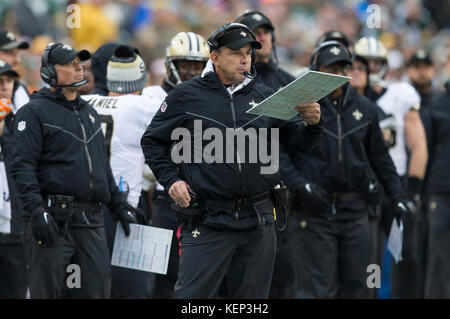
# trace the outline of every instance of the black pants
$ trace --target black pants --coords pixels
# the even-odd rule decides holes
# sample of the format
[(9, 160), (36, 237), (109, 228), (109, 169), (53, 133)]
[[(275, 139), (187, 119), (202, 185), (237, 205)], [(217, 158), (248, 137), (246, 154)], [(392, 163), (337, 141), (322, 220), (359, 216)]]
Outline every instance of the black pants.
[(450, 298), (450, 196), (431, 196), (428, 205), (428, 245), (427, 268), (425, 286), (425, 298)]
[[(130, 269), (115, 266), (111, 266), (111, 271), (112, 275), (111, 282), (111, 298), (116, 299), (146, 299), (151, 298), (151, 273), (148, 272)], [(117, 224), (116, 220), (112, 216), (108, 210), (104, 205), (103, 209), (105, 218), (105, 226), (110, 254), (112, 255), (112, 251), (113, 247)], [(122, 226), (119, 222), (119, 227), (123, 227)]]
[[(392, 258), (392, 270), (391, 274), (392, 298), (397, 299), (420, 299), (424, 297), (424, 289), (425, 267), (424, 262), (425, 246), (424, 244), (426, 240), (425, 233), (423, 229), (426, 224), (426, 220), (423, 211), (419, 209), (414, 215), (409, 214), (405, 216), (403, 223), (404, 227), (403, 234), (402, 261), (396, 263)], [(389, 231), (386, 235), (389, 236)]]
[(197, 226), (191, 231), (184, 229), (181, 234), (181, 251), (178, 278), (175, 288), (175, 297), (184, 299), (199, 298), (217, 298), (219, 289), (226, 274), (228, 298), (250, 298), (257, 299), (268, 298), (272, 276), (276, 250), (276, 237), (274, 223), (264, 225), (261, 229), (236, 231), (232, 230), (215, 228), (202, 224)]
[(176, 212), (171, 209), (168, 200), (160, 199), (156, 198), (153, 203), (152, 220), (152, 226), (173, 230), (173, 234), (169, 258), (169, 263), (166, 275), (156, 274), (152, 274), (153, 279), (152, 294), (152, 298), (161, 299), (169, 299), (174, 297), (174, 289), (177, 279), (179, 259), (178, 250), (179, 252), (179, 244), (177, 236), (177, 231), (179, 225), (177, 221)]
[(282, 231), (276, 230), (277, 238), (277, 249), (273, 275), (269, 298), (274, 299), (279, 299), (294, 298), (296, 293), (296, 284), (298, 280), (297, 269), (296, 265), (298, 262), (296, 261), (297, 255), (292, 253), (295, 249), (296, 242), (293, 237), (294, 235), (292, 228), (292, 216), (289, 216), (287, 228)]
[(296, 212), (296, 251), (300, 263), (298, 267), (299, 280), (297, 292), (297, 298), (372, 298), (373, 292), (367, 285), (367, 267), (371, 262), (372, 253), (370, 248), (372, 247), (369, 221), (367, 212), (355, 212), (355, 218), (341, 220), (330, 215), (332, 213), (316, 213)]
[[(0, 238), (0, 298), (15, 299), (22, 299), (26, 297), (27, 283), (27, 277), (25, 256), (23, 247), (22, 240), (9, 241), (3, 240), (5, 238)], [(7, 237), (8, 235), (3, 236)]]
[[(104, 227), (89, 228), (83, 227), (68, 227), (64, 234), (58, 234), (55, 245), (51, 247), (43, 247), (37, 244), (31, 232), (31, 222), (26, 222), (25, 227), (25, 234), (24, 243), (29, 273), (30, 297), (34, 299), (49, 298), (110, 298), (111, 279), (110, 256), (107, 245)], [(71, 280), (67, 277), (75, 273), (69, 266), (71, 263), (80, 267), (80, 288), (70, 288), (68, 284)]]

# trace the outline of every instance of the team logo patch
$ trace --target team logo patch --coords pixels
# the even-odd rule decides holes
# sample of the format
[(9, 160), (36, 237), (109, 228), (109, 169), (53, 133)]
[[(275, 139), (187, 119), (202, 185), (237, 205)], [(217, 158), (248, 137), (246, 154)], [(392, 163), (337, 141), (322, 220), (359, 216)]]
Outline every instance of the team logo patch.
[(341, 51), (338, 47), (334, 46), (334, 47), (330, 49), (330, 52), (334, 55), (336, 56), (340, 54)]
[(244, 37), (246, 37), (247, 34), (243, 31), (239, 34), (242, 35)]
[(14, 41), (15, 39), (15, 37), (13, 33), (9, 32), (7, 32), (6, 37), (8, 37), (10, 40)]
[(352, 114), (357, 121), (360, 121), (363, 116), (363, 114), (357, 109), (356, 111), (352, 113)]
[(193, 238), (199, 237), (197, 236), (201, 234), (200, 233), (197, 228), (193, 231), (192, 230), (192, 234)]
[(254, 102), (253, 98), (249, 103), (249, 104), (251, 107), (255, 107), (258, 103)]
[(23, 131), (26, 127), (26, 121), (20, 121), (18, 124), (18, 129), (19, 131)]
[(165, 112), (168, 106), (166, 102), (163, 102), (160, 107), (161, 112)]
[(95, 123), (95, 117), (90, 114), (89, 113), (89, 117), (92, 123)]
[(72, 50), (73, 50), (71, 46), (65, 44), (65, 45), (62, 46), (62, 49), (71, 51)]
[(6, 64), (7, 63), (2, 60), (0, 60), (0, 67), (4, 67)]
[(257, 21), (260, 21), (264, 18), (259, 14), (255, 13), (252, 17), (253, 19)]

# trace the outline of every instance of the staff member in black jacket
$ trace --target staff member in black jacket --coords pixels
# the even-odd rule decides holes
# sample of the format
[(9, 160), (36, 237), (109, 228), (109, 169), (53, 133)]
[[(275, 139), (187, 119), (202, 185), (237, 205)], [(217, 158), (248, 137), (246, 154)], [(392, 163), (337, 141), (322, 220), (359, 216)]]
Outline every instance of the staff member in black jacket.
[[(299, 266), (300, 276), (298, 291), (300, 298), (368, 298), (372, 295), (366, 284), (367, 276), (367, 267), (371, 262), (371, 250), (368, 213), (368, 206), (374, 204), (370, 199), (369, 193), (370, 187), (376, 177), (385, 187), (390, 198), (397, 208), (396, 215), (399, 220), (407, 210), (406, 205), (403, 201), (403, 188), (385, 144), (378, 121), (376, 106), (359, 94), (347, 84), (319, 101), (324, 119), (324, 138), (323, 136), (308, 154), (293, 148), (289, 154), (297, 169), (288, 171), (281, 160), (280, 166), (283, 178), (294, 191), (294, 213), (297, 217), (297, 252), (301, 262)], [(352, 62), (350, 52), (338, 41), (327, 41), (317, 47), (313, 55), (311, 69), (334, 74), (345, 75)]]
[(275, 29), (269, 18), (259, 11), (247, 11), (235, 20), (236, 22), (244, 24), (255, 33), (256, 40), (261, 43), (261, 49), (255, 51), (255, 66), (257, 74), (256, 81), (262, 82), (265, 85), (277, 90), (285, 86), (295, 80), (295, 77), (279, 67), (278, 63), (279, 63), (276, 50)]
[[(179, 212), (183, 219), (181, 234), (181, 252), (178, 277), (174, 294), (178, 298), (215, 298), (223, 278), (227, 274), (227, 287), (231, 298), (268, 298), (275, 255), (276, 241), (274, 225), (274, 208), (270, 192), (280, 181), (277, 167), (271, 166), (275, 170), (263, 172), (264, 162), (261, 158), (251, 161), (248, 156), (259, 151), (251, 145), (252, 139), (243, 136), (245, 132), (275, 128), (273, 132), (279, 132), (281, 142), (307, 151), (321, 135), (320, 109), (317, 103), (307, 103), (296, 106), (305, 123), (298, 118), (288, 121), (282, 121), (246, 113), (254, 104), (261, 101), (275, 91), (246, 77), (251, 70), (253, 50), (261, 47), (251, 31), (244, 24), (230, 23), (218, 28), (209, 38), (211, 57), (201, 76), (178, 85), (170, 92), (142, 138), (142, 145), (146, 160), (158, 180), (180, 208)], [(177, 130), (187, 136), (183, 156), (194, 154), (194, 161), (175, 159), (179, 144), (174, 141)], [(199, 153), (203, 137), (212, 140), (211, 132), (217, 145), (212, 158), (200, 157), (207, 152), (208, 144), (203, 153)], [(236, 134), (238, 140), (248, 140), (242, 149), (225, 137)], [(273, 146), (265, 136), (259, 136), (259, 149)]]
[[(106, 155), (100, 121), (94, 109), (77, 95), (79, 88), (84, 83), (82, 62), (90, 58), (90, 54), (87, 50), (76, 51), (69, 46), (61, 43), (50, 43), (42, 55), (41, 78), (50, 85), (50, 89), (44, 88), (33, 94), (29, 103), (16, 114), (14, 129), (15, 146), (13, 152), (12, 174), (17, 184), (29, 222), (25, 225), (25, 247), (30, 273), (30, 290), (31, 298), (61, 298), (69, 296), (77, 298), (108, 298), (110, 294), (110, 258), (100, 208), (103, 203), (108, 205), (110, 209), (122, 223), (126, 234), (129, 234), (129, 223), (136, 222), (135, 217), (126, 210), (126, 202), (120, 193), (114, 181)], [(66, 267), (70, 264), (76, 264), (80, 267), (81, 283), (79, 289), (66, 289)]]
[(427, 260), (425, 284), (425, 298), (450, 298), (450, 247), (448, 243), (450, 242), (450, 172), (448, 168), (450, 160), (450, 81), (447, 81), (445, 92), (437, 92), (429, 109), (430, 113), (430, 137), (433, 162), (431, 163), (428, 181), (427, 189), (428, 235)]
[(23, 224), (22, 217), (23, 206), (18, 194), (16, 186), (12, 178), (10, 173), (12, 154), (11, 150), (13, 142), (12, 140), (13, 106), (11, 101), (14, 90), (14, 84), (18, 77), (18, 73), (14, 71), (10, 65), (4, 61), (0, 59), (0, 165), (0, 187), (1, 189), (0, 220), (0, 298), (18, 298), (23, 299), (26, 295), (27, 283), (25, 253), (22, 246), (23, 236)]
[[(256, 40), (261, 43), (262, 48), (255, 51), (255, 67), (257, 75), (255, 80), (265, 85), (270, 87), (276, 91), (294, 81), (295, 77), (282, 69), (278, 65), (275, 37), (275, 29), (272, 23), (268, 17), (259, 11), (247, 11), (234, 21), (247, 25), (255, 34)], [(281, 231), (277, 231), (277, 251), (270, 293), (269, 298), (293, 298), (295, 295), (295, 290), (297, 278), (295, 263), (292, 256), (293, 242), (289, 226)]]

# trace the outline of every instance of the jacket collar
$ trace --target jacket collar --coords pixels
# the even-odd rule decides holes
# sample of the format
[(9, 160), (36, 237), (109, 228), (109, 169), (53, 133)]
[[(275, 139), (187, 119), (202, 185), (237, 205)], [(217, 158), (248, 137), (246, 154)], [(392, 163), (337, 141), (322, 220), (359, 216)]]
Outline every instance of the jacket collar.
[[(220, 87), (220, 86), (225, 88), (224, 84), (221, 82), (216, 73), (214, 68), (214, 64), (210, 58), (207, 62), (206, 66), (201, 75), (201, 78), (206, 80), (210, 80), (214, 82), (215, 82), (216, 86)], [(245, 77), (244, 81), (240, 82), (241, 83), (236, 83), (227, 88), (226, 87), (227, 92), (231, 95), (240, 90), (248, 86), (252, 81), (251, 79)]]
[(43, 87), (45, 88), (41, 88), (38, 92), (33, 92), (32, 96), (31, 94), (31, 99), (38, 98), (45, 98), (53, 100), (55, 103), (60, 104), (67, 108), (71, 110), (73, 110), (73, 106), (76, 105), (78, 109), (81, 109), (87, 102), (82, 99), (81, 99), (78, 94), (76, 98), (74, 101), (68, 101), (64, 95), (63, 95), (59, 89), (54, 92), (53, 92), (49, 90), (51, 89)]

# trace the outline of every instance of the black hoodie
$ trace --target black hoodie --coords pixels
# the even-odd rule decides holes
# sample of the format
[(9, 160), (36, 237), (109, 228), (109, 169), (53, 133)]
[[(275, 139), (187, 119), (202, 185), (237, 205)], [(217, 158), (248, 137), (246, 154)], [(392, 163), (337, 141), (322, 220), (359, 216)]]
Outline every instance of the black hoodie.
[(105, 96), (109, 94), (106, 84), (106, 79), (107, 67), (108, 63), (114, 52), (117, 47), (121, 45), (120, 43), (108, 43), (103, 45), (92, 55), (91, 60), (91, 66), (92, 72), (94, 76), (95, 82), (95, 89), (88, 94), (97, 94)]
[(107, 204), (112, 212), (118, 213), (126, 204), (115, 183), (107, 157), (104, 145), (104, 140), (97, 112), (86, 102), (78, 97), (73, 101), (68, 101), (60, 92), (54, 93), (44, 87), (38, 92), (34, 92), (29, 103), (18, 111), (15, 117), (13, 132), (14, 141), (11, 173), (17, 185), (26, 212), (30, 214), (44, 203), (46, 196), (55, 194), (74, 196), (76, 202), (101, 202)]

